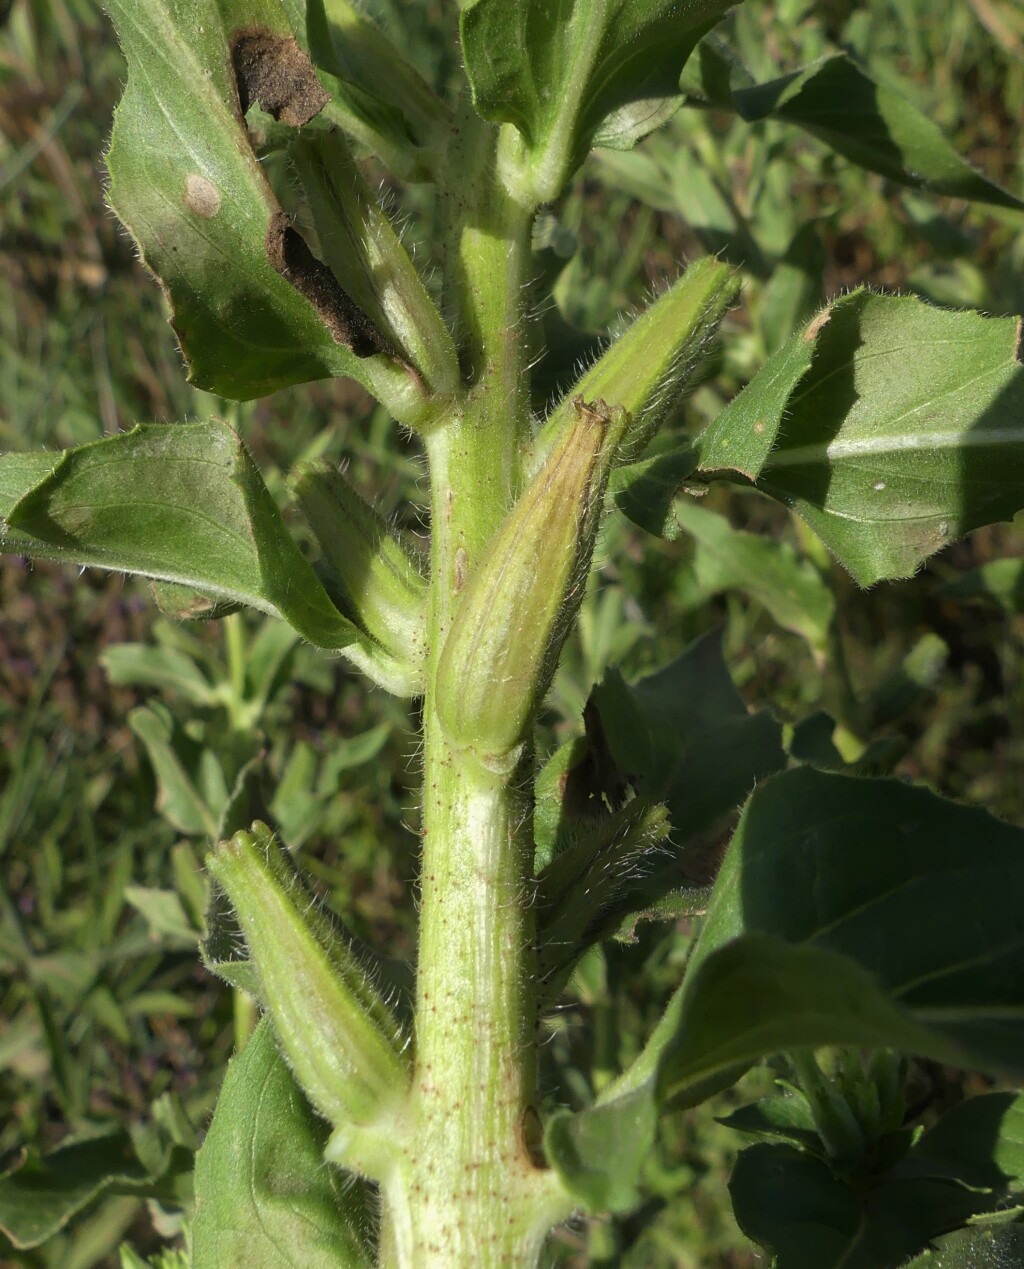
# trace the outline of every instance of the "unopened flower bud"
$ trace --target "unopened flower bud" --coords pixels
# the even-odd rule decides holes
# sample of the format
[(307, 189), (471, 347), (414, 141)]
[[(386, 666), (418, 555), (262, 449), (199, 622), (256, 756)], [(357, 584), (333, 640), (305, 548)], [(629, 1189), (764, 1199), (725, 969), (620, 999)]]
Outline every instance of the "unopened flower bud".
[(241, 832), (220, 844), (208, 860), (209, 870), (227, 894), (237, 914), (260, 979), (261, 992), (285, 1057), (314, 1107), (336, 1127), (368, 1126), (387, 1117), (409, 1086), (409, 1072), (399, 1028), (364, 967), (329, 917), (318, 909), (289, 858), (266, 826), (257, 823), (251, 832)]
[(354, 616), (392, 659), (416, 668), (423, 659), (427, 583), (415, 559), (376, 511), (367, 504), (341, 473), (319, 462), (301, 467), (293, 486), (304, 515), (315, 536), (329, 568), (341, 586)]
[(723, 316), (737, 294), (739, 282), (731, 267), (713, 258), (703, 258), (689, 267), (683, 276), (637, 317), (614, 341), (551, 414), (537, 440), (536, 453), (545, 456), (565, 427), (572, 426), (574, 399), (581, 394), (587, 400), (600, 398), (620, 404), (630, 415), (630, 426), (622, 432), (614, 461), (616, 465), (637, 460), (668, 414), (676, 407), (712, 341)]
[(503, 523), (468, 584), (443, 648), (437, 674), (436, 710), (449, 740), (474, 752), (483, 765), (503, 769), (522, 742), (550, 680), (563, 638), (579, 605), (592, 551), (610, 459), (626, 421), (624, 412), (578, 398), (573, 404), (574, 416)]

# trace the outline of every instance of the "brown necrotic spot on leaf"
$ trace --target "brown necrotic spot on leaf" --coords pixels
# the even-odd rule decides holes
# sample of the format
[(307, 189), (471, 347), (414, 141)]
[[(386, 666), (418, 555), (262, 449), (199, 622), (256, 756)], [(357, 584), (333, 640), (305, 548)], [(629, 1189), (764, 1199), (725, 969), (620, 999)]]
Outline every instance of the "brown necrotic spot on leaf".
[(359, 358), (379, 354), (393, 354), (393, 350), (379, 330), (343, 289), (328, 267), (314, 256), (302, 236), (292, 228), (284, 212), (277, 212), (272, 216), (267, 235), (268, 259), (273, 268), (284, 277), (311, 303), (337, 343), (347, 347)]
[(258, 30), (242, 30), (235, 35), (231, 49), (232, 61), (243, 116), (253, 103), (257, 103), (269, 115), (290, 126), (299, 127), (307, 123), (320, 112), (330, 99), (320, 83), (308, 56), (294, 39)]
[(185, 202), (188, 209), (197, 215), (207, 219), (214, 218), (221, 207), (221, 194), (215, 185), (205, 177), (196, 173), (189, 173), (186, 179)]
[(832, 315), (832, 308), (830, 306), (825, 308), (814, 317), (806, 326), (803, 333), (803, 337), (804, 341), (809, 343), (814, 341), (825, 325), (827, 325)]

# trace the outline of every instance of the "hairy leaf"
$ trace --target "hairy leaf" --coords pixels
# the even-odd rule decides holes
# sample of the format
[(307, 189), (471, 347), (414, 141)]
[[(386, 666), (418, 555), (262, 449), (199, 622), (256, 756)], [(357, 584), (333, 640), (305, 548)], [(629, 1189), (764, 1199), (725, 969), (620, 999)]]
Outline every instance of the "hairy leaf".
[(845, 53), (831, 55), (765, 83), (755, 84), (730, 52), (713, 37), (703, 42), (683, 74), (683, 90), (693, 99), (733, 109), (750, 123), (770, 118), (800, 127), (851, 161), (899, 183), (931, 192), (1016, 209), (1024, 208), (1024, 202), (980, 173), (958, 155), (935, 122), (899, 93), (873, 77)]
[(322, 1161), (329, 1130), (313, 1113), (278, 1052), (270, 1021), (264, 1019), (228, 1070), (210, 1129), (196, 1159), (196, 1215), (193, 1227), (193, 1264), (196, 1269), (212, 1269), (216, 1266), (250, 1264), (273, 1269), (305, 1269), (309, 1265), (354, 1268), (372, 1265), (372, 1201), (364, 1184), (344, 1176)]
[[(595, 1210), (612, 1201), (634, 1206), (642, 1189), (642, 1161), (652, 1146), (658, 1107), (692, 1104), (731, 1082), (758, 1057), (791, 1048), (837, 1044), (897, 1048), (961, 1066), (977, 1066), (1016, 1078), (1021, 1075), (1024, 985), (1024, 832), (977, 811), (894, 781), (857, 779), (800, 768), (775, 776), (754, 792), (744, 812), (715, 886), (706, 921), (683, 982), (639, 1058), (586, 1112), (554, 1116), (547, 1133), (548, 1155), (578, 1199)], [(620, 1143), (603, 1158), (586, 1153), (594, 1139)]]
[[(359, 640), (360, 632), (337, 611), (291, 537), (259, 473), (237, 435), (223, 423), (212, 422), (182, 425), (149, 425), (49, 457), (49, 474), (36, 482), (23, 484), (18, 499), (6, 508), (2, 542), (5, 549), (178, 582), (220, 599), (241, 603), (286, 620), (301, 635), (319, 647), (340, 648)], [(23, 454), (0, 457), (0, 472), (38, 474), (25, 465)]]
[(654, 535), (674, 540), (681, 530), (674, 512), (675, 500), (680, 488), (697, 467), (698, 453), (693, 445), (686, 443), (672, 446), (657, 453), (613, 470), (609, 483), (609, 490), (619, 511), (637, 526)]
[[(549, 1157), (574, 1195), (591, 1210), (627, 1210), (637, 1204), (643, 1191), (643, 1164), (653, 1148), (659, 1111), (667, 1106), (693, 1105), (730, 1084), (757, 1059), (788, 1048), (839, 1043), (872, 1047), (894, 1045), (954, 1063), (964, 1052), (897, 1007), (866, 971), (849, 958), (815, 946), (794, 946), (768, 935), (745, 935), (712, 952), (685, 980), (636, 1063), (604, 1091), (594, 1106), (576, 1115), (561, 1113), (549, 1122), (545, 1144)], [(593, 1141), (617, 1143), (601, 1155), (590, 1151)]]
[(985, 813), (892, 780), (871, 780), (824, 773), (805, 767), (780, 774), (757, 790), (744, 811), (720, 872), (691, 967), (741, 933), (764, 933), (842, 953), (866, 968), (890, 998), (980, 1066), (1009, 1074), (1021, 1069), (1024, 1031), (1024, 929), (1020, 916), (1024, 899), (1024, 832)]
[(112, 0), (108, 7), (128, 63), (128, 85), (117, 111), (108, 159), (111, 206), (130, 230), (145, 263), (163, 283), (193, 383), (224, 396), (248, 400), (292, 383), (334, 375), (349, 375), (409, 406), (416, 392), (406, 372), (389, 358), (381, 335), (312, 252), (280, 208), (248, 140), (243, 114), (253, 103), (292, 128), (310, 122), (329, 100), (304, 49), (304, 8), (294, 0), (198, 0), (182, 14), (174, 0), (158, 0), (142, 5), (126, 0)]
[(971, 529), (1011, 517), (1024, 506), (1024, 385), (1019, 322), (933, 308), (913, 297), (885, 297), (861, 291), (835, 301), (777, 352), (700, 438), (700, 472), (745, 481), (796, 510), (862, 585), (911, 574), (932, 553)]
[(541, 201), (555, 197), (597, 139), (604, 145), (626, 146), (663, 122), (679, 100), (679, 75), (694, 46), (729, 7), (729, 0), (570, 0), (555, 5), (545, 0), (471, 0), (461, 15), (462, 47), (476, 107), (487, 120), (514, 124), (528, 146), (534, 186)]
[(718, 818), (738, 806), (754, 782), (784, 765), (780, 727), (767, 712), (750, 713), (735, 688), (722, 654), (721, 631), (702, 637), (673, 662), (629, 687), (614, 668), (591, 693), (618, 776), (648, 800), (667, 802), (675, 840), (681, 841), (712, 826)]

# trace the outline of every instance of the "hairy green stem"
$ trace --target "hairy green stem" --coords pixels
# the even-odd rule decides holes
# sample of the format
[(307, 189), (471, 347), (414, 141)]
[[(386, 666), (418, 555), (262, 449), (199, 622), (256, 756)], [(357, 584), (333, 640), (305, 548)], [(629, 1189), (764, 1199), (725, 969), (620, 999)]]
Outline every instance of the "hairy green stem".
[(532, 870), (532, 758), (510, 775), (494, 775), (448, 744), (436, 714), (436, 674), (441, 650), (466, 582), (519, 490), (529, 420), (525, 385), (524, 280), (529, 257), (530, 216), (481, 175), (480, 165), (493, 172), (494, 130), (464, 119), (449, 172), (446, 288), (460, 337), (463, 371), (468, 383), (463, 410), (426, 437), (432, 496), (432, 555), (424, 725), (424, 784), (420, 930), (415, 1029), (416, 1055), (404, 1153), (384, 1191), (386, 1210), (383, 1258), (403, 1266), (476, 1267), (535, 1264), (546, 1234), (572, 1207), (553, 1174), (539, 1165), (536, 1057), (536, 978), (533, 916), (528, 886)]

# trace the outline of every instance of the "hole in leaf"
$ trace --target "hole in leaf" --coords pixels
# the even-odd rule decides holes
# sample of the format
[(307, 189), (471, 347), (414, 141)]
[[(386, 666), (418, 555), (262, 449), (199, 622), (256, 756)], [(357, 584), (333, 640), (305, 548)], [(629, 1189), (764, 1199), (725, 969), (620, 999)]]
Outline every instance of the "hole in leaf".
[(300, 127), (316, 116), (331, 99), (323, 88), (307, 55), (294, 39), (256, 30), (247, 30), (236, 33), (232, 45), (231, 55), (243, 118), (252, 103), (258, 103), (263, 110), (277, 120), (291, 126)]
[(359, 358), (382, 354), (393, 355), (393, 351), (382, 334), (368, 317), (345, 292), (329, 268), (314, 256), (304, 239), (289, 223), (284, 212), (276, 212), (271, 219), (267, 234), (267, 251), (270, 264), (296, 288), (313, 306), (330, 331), (335, 342), (347, 347)]

